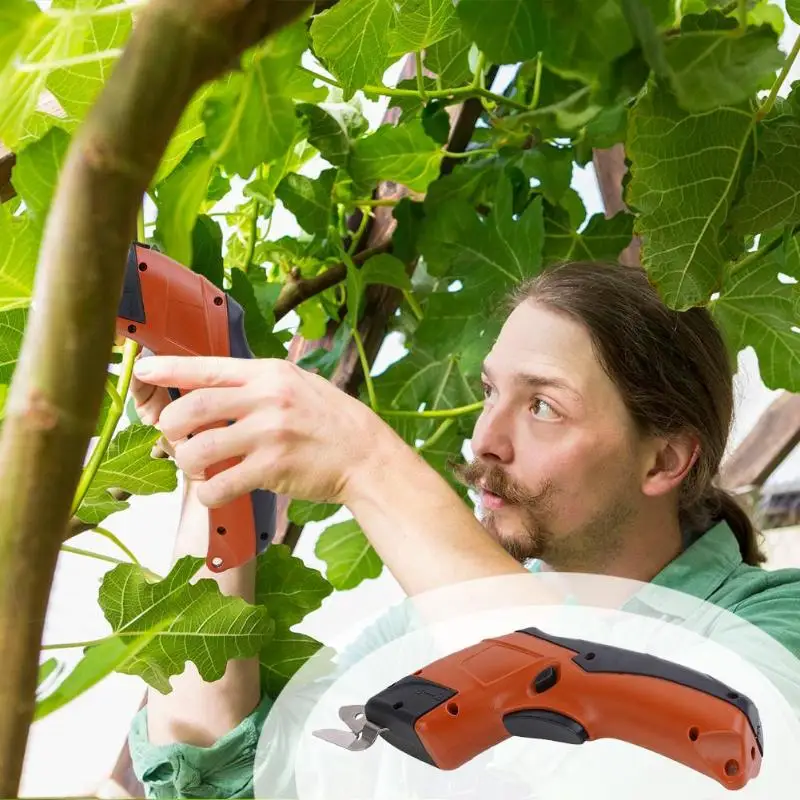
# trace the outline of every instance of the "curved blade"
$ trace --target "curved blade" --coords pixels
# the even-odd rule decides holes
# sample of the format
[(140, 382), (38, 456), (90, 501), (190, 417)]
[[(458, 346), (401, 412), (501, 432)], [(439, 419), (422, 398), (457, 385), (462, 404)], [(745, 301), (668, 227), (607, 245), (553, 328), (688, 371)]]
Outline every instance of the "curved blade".
[(312, 731), (313, 735), (351, 751), (359, 751), (367, 749), (375, 742), (380, 734), (389, 729), (379, 727), (368, 721), (364, 712), (364, 707), (356, 705), (342, 706), (339, 710), (339, 716), (350, 728), (350, 732), (337, 729), (323, 729)]

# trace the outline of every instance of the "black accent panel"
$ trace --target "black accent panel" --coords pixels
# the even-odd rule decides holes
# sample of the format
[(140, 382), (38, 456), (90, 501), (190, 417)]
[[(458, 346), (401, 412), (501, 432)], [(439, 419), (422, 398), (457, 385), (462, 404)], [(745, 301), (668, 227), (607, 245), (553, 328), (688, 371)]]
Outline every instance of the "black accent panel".
[(418, 719), (457, 694), (456, 690), (413, 675), (405, 677), (370, 698), (365, 707), (365, 714), (369, 721), (377, 726), (390, 728), (380, 735), (398, 749), (424, 762), (436, 766), (417, 735), (414, 727)]
[(130, 247), (127, 261), (122, 294), (118, 308), (118, 316), (136, 323), (144, 324), (146, 320), (139, 275), (136, 243), (132, 243)]
[(575, 652), (572, 661), (587, 672), (600, 672), (638, 675), (663, 679), (709, 694), (733, 705), (747, 716), (760, 750), (763, 756), (763, 733), (759, 712), (752, 700), (712, 676), (652, 655), (591, 641), (551, 635), (535, 627), (530, 627), (519, 631)]
[[(277, 512), (277, 497), (273, 492), (259, 489), (252, 492), (251, 497), (255, 523), (256, 551), (259, 555), (264, 552), (274, 538), (276, 532)], [(244, 309), (229, 293), (226, 297), (227, 306), (230, 357), (245, 358), (251, 359), (255, 357), (247, 342), (244, 325)]]
[(580, 745), (590, 738), (585, 728), (573, 718), (554, 711), (542, 709), (530, 709), (513, 712), (504, 715), (503, 720), (504, 725), (510, 734), (519, 737), (545, 739), (570, 744)]
[(534, 679), (534, 688), (537, 693), (542, 693), (553, 687), (558, 682), (558, 673), (555, 667), (550, 666), (540, 672)]

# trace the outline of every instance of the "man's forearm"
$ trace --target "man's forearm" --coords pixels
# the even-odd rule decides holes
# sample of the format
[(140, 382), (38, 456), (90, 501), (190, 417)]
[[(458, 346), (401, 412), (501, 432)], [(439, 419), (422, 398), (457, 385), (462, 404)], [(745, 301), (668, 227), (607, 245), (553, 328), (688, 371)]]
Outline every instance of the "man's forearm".
[[(210, 683), (203, 680), (192, 662), (187, 662), (185, 672), (172, 678), (173, 691), (166, 696), (151, 688), (148, 692), (148, 730), (150, 741), (155, 744), (179, 742), (200, 746), (209, 746), (237, 725), (253, 710), (260, 700), (259, 666), (257, 658), (230, 660), (222, 679)], [(185, 555), (205, 556), (208, 543), (208, 509), (200, 503), (195, 494), (195, 484), (186, 479), (182, 512), (174, 552), (175, 560)], [(217, 575), (203, 566), (194, 580), (210, 577), (216, 580), (222, 593), (229, 596), (240, 596), (250, 603), (254, 602), (255, 582), (255, 560)]]
[(409, 596), (469, 580), (512, 574), (527, 573), (526, 569), (489, 536), (470, 509), (435, 470), (388, 428), (385, 435), (375, 439), (376, 460), (352, 481), (345, 502), (378, 554)]

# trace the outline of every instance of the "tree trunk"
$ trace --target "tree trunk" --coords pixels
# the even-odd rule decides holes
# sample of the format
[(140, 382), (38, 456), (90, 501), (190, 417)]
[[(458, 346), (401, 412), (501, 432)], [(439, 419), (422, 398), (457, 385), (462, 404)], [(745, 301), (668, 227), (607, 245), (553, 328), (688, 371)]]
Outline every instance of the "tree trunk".
[(153, 0), (141, 9), (135, 29), (107, 84), (74, 138), (62, 170), (40, 249), (31, 311), (9, 393), (0, 445), (3, 474), (0, 484), (0, 556), (7, 576), (0, 586), (0, 655), (4, 668), (0, 702), (0, 798), (17, 796), (34, 708), (41, 638), (57, 559), (88, 446), (100, 411), (128, 248), (135, 232), (138, 209), (185, 107), (200, 85), (227, 70), (241, 52), (303, 12), (308, 3), (265, 0), (242, 3), (235, 0)]

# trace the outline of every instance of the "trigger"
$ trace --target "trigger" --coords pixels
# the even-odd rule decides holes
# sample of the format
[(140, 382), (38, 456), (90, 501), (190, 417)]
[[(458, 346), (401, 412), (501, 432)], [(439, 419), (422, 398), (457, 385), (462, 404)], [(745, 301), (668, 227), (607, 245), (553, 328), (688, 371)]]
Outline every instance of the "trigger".
[(590, 738), (588, 733), (582, 725), (571, 717), (553, 711), (542, 709), (527, 709), (506, 714), (503, 718), (503, 723), (510, 734), (518, 737), (544, 739), (571, 744), (581, 744)]

